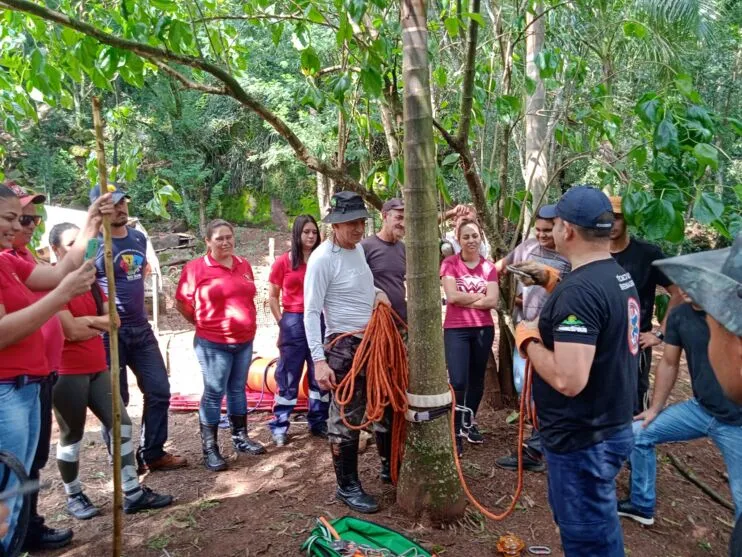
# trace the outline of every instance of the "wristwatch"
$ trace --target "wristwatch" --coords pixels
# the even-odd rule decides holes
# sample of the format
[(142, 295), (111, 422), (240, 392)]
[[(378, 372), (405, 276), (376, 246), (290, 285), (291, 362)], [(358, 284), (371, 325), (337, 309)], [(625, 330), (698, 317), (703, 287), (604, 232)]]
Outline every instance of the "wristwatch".
[(662, 342), (664, 342), (665, 337), (664, 332), (663, 334), (661, 330), (658, 330), (653, 332), (653, 334)]

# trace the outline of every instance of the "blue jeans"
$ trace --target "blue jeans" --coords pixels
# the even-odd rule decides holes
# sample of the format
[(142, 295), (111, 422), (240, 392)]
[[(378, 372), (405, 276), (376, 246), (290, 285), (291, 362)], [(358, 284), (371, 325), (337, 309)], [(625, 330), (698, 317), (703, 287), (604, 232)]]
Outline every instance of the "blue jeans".
[(555, 521), (559, 527), (565, 557), (621, 557), (625, 555), (621, 525), (618, 517), (615, 479), (629, 455), (633, 445), (633, 435), (630, 427), (626, 427), (605, 440), (583, 449), (567, 453), (555, 453), (544, 447), (548, 470), (548, 494)]
[(227, 410), (229, 415), (242, 416), (247, 415), (247, 402), (245, 388), (248, 370), (252, 360), (253, 341), (233, 344), (217, 343), (195, 336), (194, 341), (195, 351), (202, 370), (204, 385), (204, 389), (199, 408), (199, 415), (201, 423), (208, 425), (217, 425), (220, 421), (222, 400), (226, 392), (227, 400)]
[[(126, 372), (127, 366), (132, 369), (143, 397), (143, 408), (140, 446), (137, 452), (137, 458), (143, 458), (145, 462), (152, 462), (164, 456), (164, 445), (168, 437), (168, 414), (170, 402), (170, 386), (166, 368), (157, 340), (150, 324), (138, 326), (122, 326), (118, 333), (121, 396), (126, 406), (129, 401), (128, 383)], [(108, 334), (103, 339), (109, 354)]]
[(720, 423), (693, 398), (684, 402), (671, 405), (665, 409), (644, 429), (641, 422), (634, 422), (635, 447), (631, 455), (632, 472), (631, 477), (631, 502), (638, 510), (653, 515), (655, 510), (656, 498), (656, 464), (655, 445), (663, 443), (685, 441), (709, 436), (720, 450), (726, 464), (730, 487), (735, 506), (735, 515), (738, 519), (742, 514), (742, 427)]
[(289, 417), (296, 404), (303, 369), (306, 363), (309, 385), (309, 411), (307, 417), (309, 426), (312, 431), (326, 430), (330, 397), (329, 393), (320, 389), (315, 380), (314, 373), (314, 363), (307, 342), (303, 321), (303, 313), (284, 312), (279, 323), (279, 332), (278, 345), (280, 357), (275, 376), (278, 387), (278, 392), (274, 399), (274, 418), (269, 425), (273, 433), (285, 435), (290, 427)]
[[(39, 384), (33, 383), (17, 389), (13, 384), (0, 384), (0, 450), (13, 454), (24, 465), (25, 471), (29, 473), (35, 456), (39, 437), (40, 415)], [(23, 504), (23, 497), (15, 497), (4, 502), (10, 510), (9, 525), (9, 532), (2, 540), (3, 547), (7, 550), (13, 537), (18, 518)], [(18, 478), (13, 473), (5, 489), (10, 489), (18, 483)]]

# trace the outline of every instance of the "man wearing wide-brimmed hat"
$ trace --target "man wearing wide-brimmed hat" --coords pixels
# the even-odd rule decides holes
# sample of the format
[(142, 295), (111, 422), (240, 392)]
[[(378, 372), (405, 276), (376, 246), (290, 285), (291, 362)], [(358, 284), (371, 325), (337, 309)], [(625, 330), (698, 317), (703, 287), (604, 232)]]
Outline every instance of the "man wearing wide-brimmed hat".
[[(731, 248), (704, 252), (667, 259), (655, 263), (665, 274), (687, 293), (696, 305), (705, 311), (710, 334), (708, 349), (708, 358), (720, 384), (729, 398), (742, 404), (742, 234), (739, 234)], [(742, 557), (742, 517), (740, 517), (733, 532), (730, 548), (730, 557)]]
[[(341, 191), (333, 196), (330, 212), (322, 221), (332, 225), (331, 237), (323, 242), (309, 257), (304, 284), (305, 313), (304, 322), (308, 343), (315, 365), (315, 379), (323, 390), (332, 391), (352, 367), (354, 355), (361, 341), (360, 335), (343, 337), (325, 351), (321, 332), (320, 317), (323, 312), (326, 326), (326, 342), (330, 342), (339, 335), (364, 329), (370, 320), (373, 309), (379, 303), (390, 305), (388, 296), (374, 286), (374, 277), (367, 263), (360, 243), (363, 237), (366, 220), (369, 216), (362, 198), (353, 192)], [(329, 409), (328, 432), (338, 486), (336, 497), (357, 512), (372, 513), (379, 509), (378, 500), (364, 492), (358, 476), (359, 431), (350, 429), (344, 425), (338, 406), (333, 396)], [(358, 381), (351, 403), (345, 406), (344, 414), (349, 423), (362, 424), (366, 404), (365, 381)]]

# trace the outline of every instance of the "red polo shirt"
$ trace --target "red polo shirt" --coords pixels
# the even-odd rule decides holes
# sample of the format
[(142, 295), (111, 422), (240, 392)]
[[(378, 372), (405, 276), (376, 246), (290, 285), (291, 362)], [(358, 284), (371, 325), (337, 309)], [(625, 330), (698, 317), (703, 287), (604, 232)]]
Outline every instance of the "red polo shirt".
[[(12, 345), (0, 350), (0, 380), (7, 380), (23, 375), (47, 376), (50, 369), (47, 362), (44, 346), (44, 337), (39, 329)], [(6, 315), (23, 309), (33, 304), (37, 299), (36, 295), (26, 287), (25, 283), (35, 266), (7, 252), (0, 253), (0, 302), (4, 307)]]
[[(54, 315), (41, 327), (41, 332), (44, 337), (44, 347), (48, 364), (49, 371), (57, 371), (61, 363), (61, 359), (64, 342), (64, 336), (58, 316)], [(39, 263), (28, 250), (24, 248), (16, 248), (8, 252), (23, 260), (35, 266)], [(40, 300), (49, 292), (45, 291), (34, 292), (35, 300)]]
[(234, 256), (231, 269), (218, 263), (208, 254), (186, 264), (182, 272), (176, 293), (176, 299), (194, 308), (194, 313), (197, 336), (213, 342), (234, 344), (253, 340), (256, 332), (256, 310), (254, 302), (256, 290), (252, 268), (245, 258)]
[[(108, 368), (103, 338), (99, 335), (90, 339), (76, 342), (65, 340), (59, 371), (60, 375), (84, 374), (101, 372)], [(70, 301), (65, 307), (74, 317), (97, 316), (97, 307), (92, 292), (87, 292)], [(104, 302), (107, 300), (102, 292)]]
[(281, 288), (281, 301), (284, 312), (300, 313), (304, 313), (304, 303), (303, 286), (307, 267), (306, 263), (302, 261), (296, 270), (292, 269), (290, 252), (287, 252), (278, 257), (272, 265), (269, 277), (269, 282)]

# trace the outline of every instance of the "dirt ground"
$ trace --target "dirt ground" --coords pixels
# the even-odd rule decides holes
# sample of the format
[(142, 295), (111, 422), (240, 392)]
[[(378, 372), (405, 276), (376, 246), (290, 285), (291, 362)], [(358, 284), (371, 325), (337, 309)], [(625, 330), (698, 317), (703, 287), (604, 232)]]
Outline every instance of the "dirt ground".
[[(255, 557), (300, 556), (299, 548), (320, 516), (332, 518), (354, 513), (334, 500), (334, 475), (327, 444), (309, 436), (304, 423), (292, 424), (290, 444), (280, 449), (271, 446), (266, 414), (250, 416), (251, 434), (268, 446), (266, 456), (235, 456), (225, 434), (221, 433), (221, 445), (231, 464), (228, 472), (208, 473), (201, 464), (197, 413), (172, 413), (168, 449), (190, 459), (187, 469), (167, 473), (155, 472), (142, 478), (153, 490), (176, 495), (176, 503), (168, 509), (124, 517), (124, 554), (128, 557), (184, 557), (197, 555)], [(655, 525), (648, 529), (628, 520), (623, 522), (627, 556), (638, 557), (725, 556), (733, 521), (732, 513), (709, 498), (679, 474), (664, 454), (671, 452), (726, 498), (730, 500), (723, 459), (709, 440), (663, 446), (658, 453), (658, 505)], [(508, 531), (517, 534), (529, 545), (548, 545), (555, 555), (562, 555), (558, 534), (551, 517), (546, 494), (546, 474), (526, 473), (523, 498), (513, 515), (503, 522), (493, 524), (471, 509), (460, 523), (442, 528), (408, 518), (396, 505), (394, 488), (383, 485), (377, 477), (378, 463), (375, 448), (370, 445), (360, 458), (361, 478), (368, 491), (381, 497), (382, 510), (370, 519), (405, 533), (442, 556), (494, 557), (497, 538)], [(89, 417), (81, 458), (81, 477), (88, 495), (102, 509), (102, 515), (86, 522), (75, 521), (64, 513), (64, 494), (53, 456), (43, 474), (52, 484), (40, 496), (40, 509), (52, 527), (72, 527), (76, 533), (72, 547), (39, 555), (67, 557), (110, 554), (112, 487), (110, 469), (97, 420)], [(495, 468), (494, 459), (516, 449), (517, 428), (504, 422), (510, 411), (481, 410), (478, 420), (486, 440), (484, 445), (465, 447), (464, 467), (470, 488), (483, 504), (499, 512), (508, 504), (516, 483), (516, 474)], [(267, 236), (276, 237), (276, 252), (280, 254), (288, 236), (264, 231), (242, 230), (239, 239), (240, 251), (252, 261), (258, 281), (267, 279)], [(160, 320), (161, 335), (188, 329), (172, 310)], [(195, 364), (170, 366), (173, 383), (185, 376), (198, 383), (199, 372)], [(258, 350), (270, 353), (276, 338), (266, 319)], [(138, 389), (132, 383), (129, 413), (137, 424), (142, 408)], [(690, 396), (689, 378), (685, 369), (673, 394), (674, 401)], [(619, 478), (619, 495), (626, 494), (628, 476), (624, 471)], [(53, 444), (59, 434), (55, 426)]]

